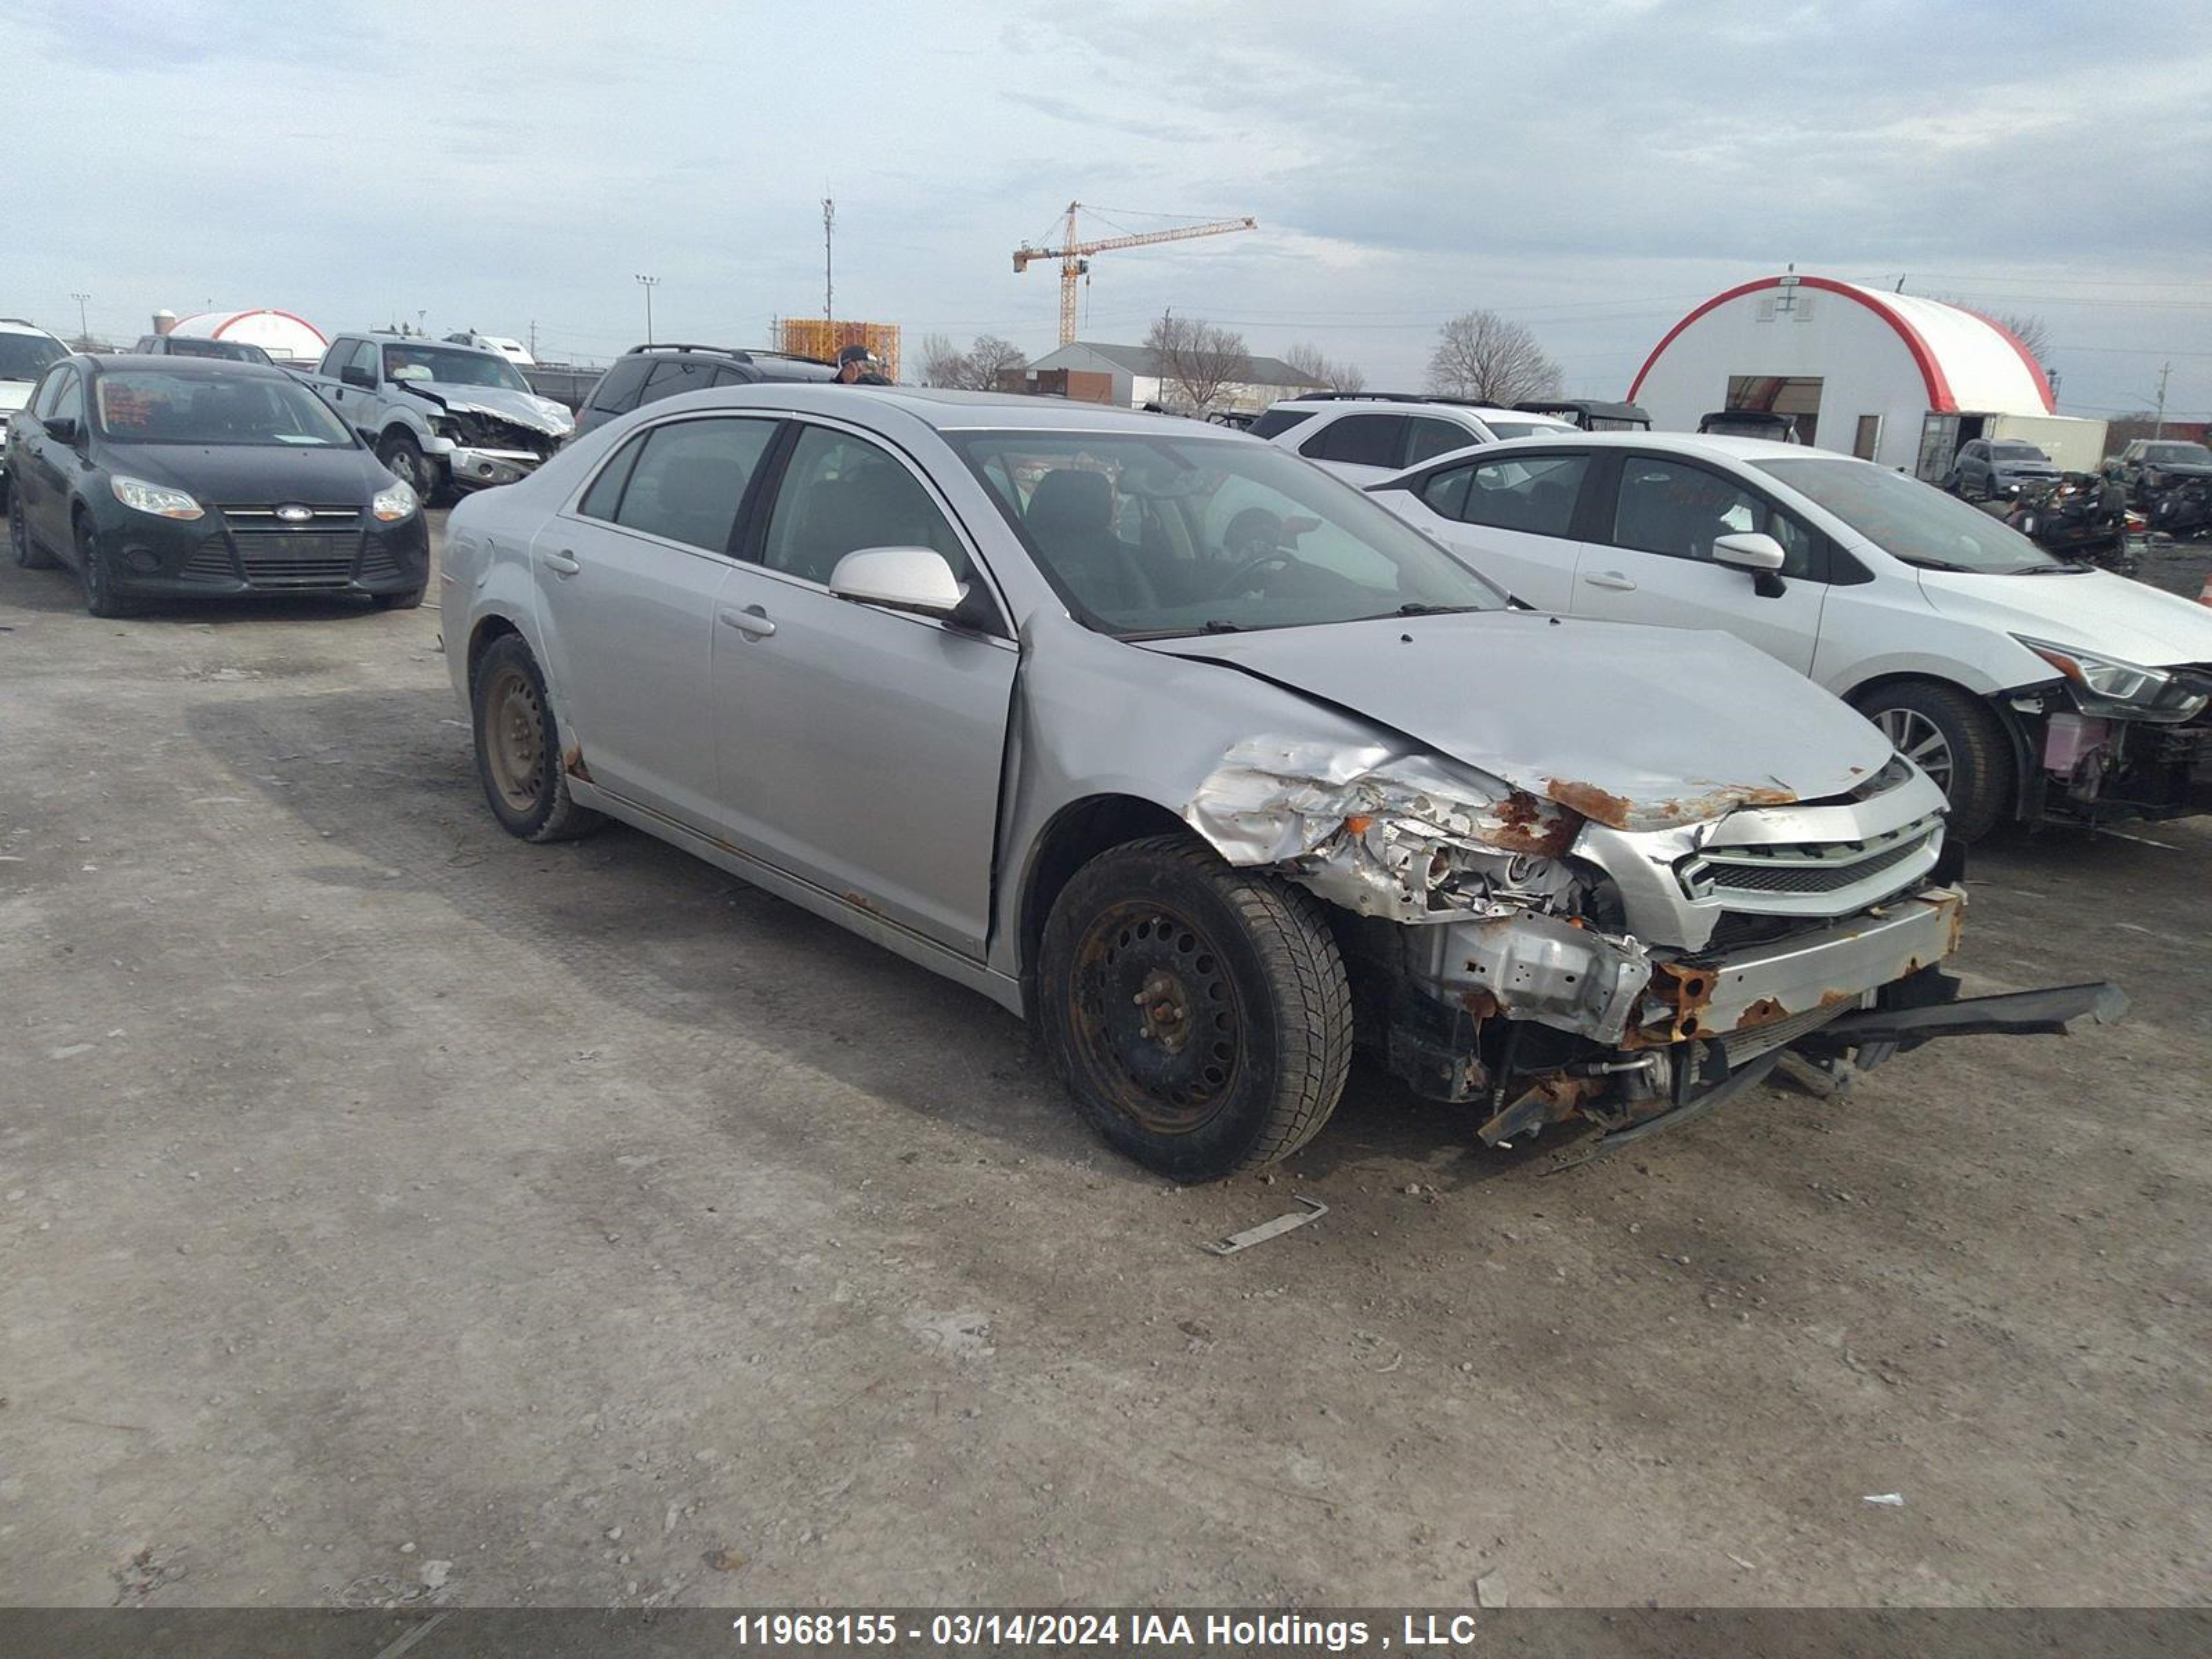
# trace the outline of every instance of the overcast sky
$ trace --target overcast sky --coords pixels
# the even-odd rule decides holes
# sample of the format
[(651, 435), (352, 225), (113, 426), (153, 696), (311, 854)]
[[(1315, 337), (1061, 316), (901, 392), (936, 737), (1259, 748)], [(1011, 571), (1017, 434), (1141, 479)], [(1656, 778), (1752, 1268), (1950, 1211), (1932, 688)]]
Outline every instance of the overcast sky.
[(837, 313), (962, 338), (988, 330), (1040, 354), (1056, 343), (1055, 269), (1012, 271), (1012, 247), (1051, 235), (1069, 198), (1104, 204), (1091, 230), (1153, 229), (1179, 216), (1258, 216), (1259, 231), (1099, 257), (1081, 337), (1133, 343), (1164, 307), (1234, 325), (1259, 353), (1307, 339), (1366, 368), (1371, 386), (1415, 386), (1442, 319), (1483, 305), (1528, 322), (1581, 394), (1620, 395), (1665, 327), (1704, 296), (1783, 266), (2043, 315), (2068, 413), (2142, 407), (2170, 357), (2169, 409), (2203, 418), (2212, 400), (2212, 7), (2161, 4), (2126, 28), (2106, 3), (1723, 4), (1649, 0), (1547, 4), (886, 3), (378, 4), (12, 0), (0, 14), (0, 147), (9, 185), (0, 308), (73, 334), (81, 291), (94, 331), (135, 338), (155, 307), (279, 306), (332, 331), (405, 319), (538, 338), (544, 356), (607, 356), (643, 337), (641, 273), (655, 275), (658, 336), (761, 343), (777, 313), (820, 314), (823, 195), (836, 198)]

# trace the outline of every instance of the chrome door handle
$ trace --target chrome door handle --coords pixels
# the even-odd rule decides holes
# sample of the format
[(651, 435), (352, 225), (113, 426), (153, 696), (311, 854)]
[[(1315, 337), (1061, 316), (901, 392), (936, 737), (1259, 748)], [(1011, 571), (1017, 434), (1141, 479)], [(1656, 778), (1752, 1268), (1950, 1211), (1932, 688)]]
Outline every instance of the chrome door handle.
[(776, 632), (776, 624), (768, 617), (763, 608), (755, 605), (743, 610), (724, 609), (719, 612), (720, 622), (751, 636), (763, 638), (771, 636)]
[(565, 576), (575, 574), (581, 570), (581, 563), (566, 552), (556, 554), (551, 552), (544, 556), (544, 561), (548, 568), (559, 574)]
[(1600, 572), (1587, 575), (1583, 580), (1594, 586), (1625, 592), (1637, 591), (1637, 583), (1618, 572)]

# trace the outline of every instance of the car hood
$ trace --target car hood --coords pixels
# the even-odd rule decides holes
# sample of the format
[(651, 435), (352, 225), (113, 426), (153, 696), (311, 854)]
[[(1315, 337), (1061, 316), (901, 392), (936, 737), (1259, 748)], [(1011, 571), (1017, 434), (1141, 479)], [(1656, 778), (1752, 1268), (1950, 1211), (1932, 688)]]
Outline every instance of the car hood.
[(1388, 726), (1446, 756), (1613, 828), (1644, 830), (1712, 819), (1740, 806), (1819, 799), (1847, 793), (1889, 762), (1893, 747), (1865, 719), (1784, 665), (1728, 635), (1547, 617), (1534, 612), (1502, 611), (1389, 620), (1146, 641), (1152, 651), (1222, 663)]
[(310, 505), (365, 507), (370, 495), (390, 482), (390, 477), (366, 449), (249, 446), (106, 445), (102, 457), (109, 471), (182, 489), (212, 505), (268, 506), (292, 502)]
[(2142, 666), (2160, 667), (2212, 662), (2212, 609), (2108, 572), (2091, 569), (2042, 575), (1998, 575), (1923, 570), (1916, 574), (1930, 606), (1947, 617), (2013, 635), (2024, 635), (2115, 657)]
[(2165, 477), (2186, 478), (2212, 478), (2212, 465), (2199, 463), (2168, 463), (2148, 462), (2143, 464), (2143, 471), (2155, 472)]
[(402, 390), (428, 393), (449, 410), (483, 414), (511, 421), (550, 435), (565, 435), (573, 425), (566, 410), (558, 404), (528, 392), (500, 387), (452, 384), (433, 381), (397, 382)]
[(25, 407), (37, 382), (0, 380), (0, 417), (4, 417)]

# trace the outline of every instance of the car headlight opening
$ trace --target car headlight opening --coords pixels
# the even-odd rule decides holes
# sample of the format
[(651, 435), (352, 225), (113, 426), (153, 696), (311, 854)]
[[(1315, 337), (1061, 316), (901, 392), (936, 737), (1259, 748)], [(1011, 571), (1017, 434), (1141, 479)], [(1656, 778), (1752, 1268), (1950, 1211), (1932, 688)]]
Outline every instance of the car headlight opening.
[(416, 511), (419, 506), (419, 498), (412, 488), (404, 481), (395, 483), (374, 495), (370, 506), (371, 515), (380, 522), (391, 523), (403, 520)]
[(111, 477), (112, 492), (120, 503), (136, 511), (176, 520), (197, 520), (204, 515), (202, 505), (187, 492), (124, 476)]

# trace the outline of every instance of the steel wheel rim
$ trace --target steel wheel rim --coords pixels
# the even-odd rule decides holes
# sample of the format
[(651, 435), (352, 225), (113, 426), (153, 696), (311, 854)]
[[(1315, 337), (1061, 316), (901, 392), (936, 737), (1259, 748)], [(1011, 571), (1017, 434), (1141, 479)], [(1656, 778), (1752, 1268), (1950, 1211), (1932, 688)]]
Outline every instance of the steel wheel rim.
[(1189, 1134), (1214, 1120), (1233, 1094), (1243, 1064), (1243, 1012), (1222, 952), (1200, 928), (1171, 906), (1146, 898), (1110, 905), (1091, 921), (1077, 947), (1069, 1011), (1078, 1064), (1121, 1111), (1149, 1131), (1167, 1135)]
[(1925, 715), (1908, 708), (1890, 708), (1875, 714), (1875, 723), (1897, 750), (1919, 766), (1948, 795), (1954, 765), (1951, 747), (1939, 727)]
[(505, 805), (514, 813), (524, 816), (535, 809), (544, 787), (545, 763), (544, 720), (542, 705), (528, 677), (512, 668), (500, 670), (486, 692), (482, 738), (493, 785)]

